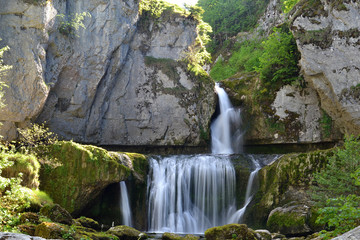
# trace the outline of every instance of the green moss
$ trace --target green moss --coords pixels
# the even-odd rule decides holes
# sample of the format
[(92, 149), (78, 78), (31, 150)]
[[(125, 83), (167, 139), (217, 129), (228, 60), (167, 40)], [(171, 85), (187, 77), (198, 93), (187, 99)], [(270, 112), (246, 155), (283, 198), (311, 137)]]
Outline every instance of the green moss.
[(72, 142), (61, 141), (52, 145), (40, 147), (39, 152), (43, 155), (47, 156), (47, 161), (43, 162), (41, 172), (41, 189), (48, 193), (54, 201), (64, 207), (70, 212), (79, 211), (84, 206), (82, 205), (96, 196), (96, 189), (101, 189), (111, 183), (123, 180), (130, 174), (130, 169), (122, 165), (115, 156), (111, 156), (106, 150), (98, 147), (87, 145), (83, 145)]
[[(308, 153), (290, 154), (285, 155), (272, 164), (263, 168), (259, 172), (259, 177), (260, 183), (259, 190), (255, 197), (256, 203), (250, 211), (254, 218), (254, 225), (261, 227), (265, 226), (267, 217), (272, 209), (276, 208), (280, 203), (284, 204), (286, 202), (281, 202), (283, 198), (283, 194), (287, 192), (290, 189), (307, 189), (313, 180), (313, 174), (319, 171), (325, 167), (328, 161), (329, 157), (333, 155), (333, 149), (328, 150), (321, 150)], [(292, 201), (292, 199), (288, 199), (288, 201)]]
[(35, 156), (30, 154), (14, 153), (0, 153), (0, 161), (6, 160), (15, 163), (10, 167), (3, 169), (1, 175), (4, 177), (9, 178), (14, 177), (18, 177), (19, 173), (22, 173), (22, 180), (21, 184), (24, 186), (35, 189), (39, 187), (39, 176), (40, 164)]
[(254, 234), (253, 230), (249, 229), (245, 224), (227, 224), (227, 225), (216, 227), (211, 228), (206, 230), (205, 233), (205, 238), (208, 240), (215, 240), (232, 239), (243, 240), (241, 239), (250, 240), (256, 240), (255, 234)]
[(322, 116), (320, 120), (319, 120), (320, 122), (322, 133), (324, 137), (325, 138), (329, 138), (331, 136), (332, 128), (332, 119), (323, 109), (322, 112)]
[(331, 47), (333, 43), (333, 35), (332, 31), (331, 26), (318, 30), (304, 31), (296, 31), (295, 30), (294, 35), (298, 41), (299, 40), (302, 44), (313, 44), (323, 49), (325, 49)]
[(289, 228), (300, 228), (306, 224), (306, 216), (302, 215), (299, 215), (299, 213), (293, 212), (284, 213), (280, 212), (274, 212), (269, 218), (267, 224), (267, 229), (268, 229), (272, 232), (279, 232), (277, 231), (283, 232), (281, 230)]
[(127, 152), (123, 154), (125, 154), (130, 157), (130, 158), (132, 162), (134, 172), (138, 174), (144, 179), (146, 178), (149, 167), (148, 161), (146, 156), (142, 154), (136, 153), (129, 153)]
[(165, 240), (179, 240), (183, 239), (182, 237), (178, 235), (173, 233), (165, 232), (162, 236), (162, 238), (160, 239)]

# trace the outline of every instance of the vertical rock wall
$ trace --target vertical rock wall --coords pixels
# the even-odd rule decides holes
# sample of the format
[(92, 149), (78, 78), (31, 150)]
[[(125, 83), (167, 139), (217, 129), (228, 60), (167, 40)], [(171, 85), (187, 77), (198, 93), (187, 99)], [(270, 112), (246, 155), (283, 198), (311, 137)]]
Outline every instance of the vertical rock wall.
[(302, 1), (297, 5), (292, 13), (291, 28), (297, 41), (298, 47), (302, 57), (300, 62), (305, 79), (317, 92), (321, 101), (321, 106), (334, 120), (336, 125), (340, 128), (343, 133), (347, 133), (360, 134), (360, 101), (359, 88), (360, 80), (359, 76), (360, 72), (360, 27), (359, 23), (360, 17), (360, 2), (347, 0), (343, 1), (315, 0), (317, 1)]
[[(1, 46), (9, 45), (11, 49), (4, 58), (5, 62), (13, 67), (6, 80), (10, 87), (6, 92), (6, 107), (1, 111), (0, 120), (4, 123), (1, 134), (8, 139), (16, 138), (16, 128), (25, 125), (30, 121), (47, 122), (50, 129), (66, 139), (73, 139), (77, 141), (100, 144), (147, 145), (197, 145), (204, 142), (200, 136), (206, 136), (211, 116), (214, 110), (214, 99), (213, 82), (203, 81), (189, 73), (184, 65), (177, 61), (184, 57), (183, 52), (193, 45), (197, 36), (196, 22), (178, 14), (174, 14), (164, 19), (140, 21), (137, 1), (67, 0), (42, 1), (20, 0), (8, 1), (0, 0), (2, 8), (0, 16), (1, 24), (0, 28)], [(63, 13), (70, 21), (72, 15), (88, 11), (93, 16), (84, 20), (86, 29), (80, 29), (75, 33), (79, 36), (65, 36), (58, 31), (60, 20), (57, 16)]]

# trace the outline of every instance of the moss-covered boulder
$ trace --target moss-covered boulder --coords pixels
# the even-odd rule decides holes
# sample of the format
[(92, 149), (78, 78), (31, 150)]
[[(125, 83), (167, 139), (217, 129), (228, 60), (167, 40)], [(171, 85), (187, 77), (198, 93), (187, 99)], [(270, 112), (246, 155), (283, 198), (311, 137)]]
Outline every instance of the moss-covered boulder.
[(96, 221), (90, 218), (85, 217), (81, 217), (76, 219), (75, 218), (75, 222), (77, 222), (82, 226), (88, 228), (95, 229), (93, 230), (100, 231), (101, 229), (101, 228), (100, 224)]
[(223, 240), (227, 239), (248, 240), (257, 240), (255, 232), (244, 224), (227, 224), (227, 225), (216, 227), (211, 228), (206, 230), (205, 233), (205, 238), (208, 240)]
[(118, 237), (123, 240), (134, 240), (147, 239), (148, 237), (146, 234), (139, 231), (131, 227), (123, 225), (119, 225), (111, 228), (107, 231), (107, 233), (112, 234)]
[(293, 205), (305, 204), (308, 206), (312, 206), (307, 191), (312, 182), (314, 173), (326, 166), (329, 157), (333, 155), (333, 151), (331, 150), (321, 150), (307, 153), (289, 154), (283, 156), (273, 163), (261, 169), (258, 174), (260, 184), (259, 189), (254, 199), (255, 204), (251, 206), (246, 214), (249, 224), (254, 227), (259, 228), (264, 228), (266, 224), (269, 215), (272, 210), (290, 203), (293, 202)]
[(40, 188), (49, 194), (52, 199), (74, 215), (79, 212), (107, 186), (112, 183), (123, 181), (130, 175), (131, 171), (129, 168), (123, 165), (119, 157), (120, 154), (113, 154), (99, 147), (78, 144), (70, 141), (61, 141), (52, 145), (44, 146), (38, 149), (39, 154), (46, 160), (43, 159), (40, 177), (41, 181)]
[(29, 212), (25, 212), (21, 214), (19, 219), (22, 224), (28, 223), (32, 223), (36, 224), (40, 223), (39, 216), (37, 213)]
[(279, 232), (283, 234), (292, 236), (297, 235), (307, 235), (312, 231), (308, 224), (310, 213), (309, 215), (310, 208), (305, 205), (293, 205), (295, 206), (283, 207), (279, 207), (271, 211), (267, 221), (267, 228), (272, 232)]
[(61, 225), (57, 223), (49, 222), (44, 222), (37, 226), (36, 225), (35, 234), (37, 236), (42, 237), (48, 239), (61, 239), (64, 237), (62, 237), (65, 232), (65, 228)]
[(162, 236), (162, 238), (160, 239), (165, 240), (180, 240), (184, 238), (178, 235), (173, 233), (165, 232)]
[(59, 205), (57, 204), (53, 204), (55, 205), (46, 205), (42, 208), (40, 210), (40, 214), (44, 216), (49, 218), (52, 221), (68, 225), (71, 225), (73, 222), (72, 217), (68, 211), (67, 211)]

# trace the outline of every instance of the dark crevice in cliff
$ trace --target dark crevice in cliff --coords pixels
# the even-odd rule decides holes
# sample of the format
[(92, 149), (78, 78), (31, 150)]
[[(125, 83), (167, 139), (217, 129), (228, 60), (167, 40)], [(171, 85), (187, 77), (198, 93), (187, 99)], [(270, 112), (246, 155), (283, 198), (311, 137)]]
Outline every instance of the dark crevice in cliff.
[[(131, 51), (130, 46), (126, 43), (126, 55), (122, 62), (121, 59), (121, 53), (124, 49), (123, 45), (125, 45), (124, 43), (120, 43), (113, 51), (110, 55), (104, 74), (98, 84), (96, 91), (95, 96), (91, 104), (90, 110), (86, 117), (86, 124), (85, 122), (86, 130), (84, 133), (83, 138), (85, 141), (89, 141), (89, 139), (96, 140), (93, 142), (98, 142), (101, 140), (101, 136), (103, 127), (103, 121), (104, 117), (108, 111), (109, 107), (109, 102), (111, 95), (113, 89), (116, 83), (120, 76), (125, 65), (128, 61)], [(135, 30), (129, 38), (131, 43), (136, 32)], [(112, 74), (111, 69), (116, 68), (115, 74)]]

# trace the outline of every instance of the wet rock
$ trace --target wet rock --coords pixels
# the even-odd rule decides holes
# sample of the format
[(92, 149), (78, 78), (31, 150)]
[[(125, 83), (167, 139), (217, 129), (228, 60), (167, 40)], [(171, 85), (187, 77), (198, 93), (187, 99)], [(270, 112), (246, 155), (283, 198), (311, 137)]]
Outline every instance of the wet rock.
[(267, 227), (270, 231), (274, 232), (278, 232), (285, 235), (307, 235), (312, 231), (308, 225), (308, 219), (310, 208), (305, 205), (295, 205), (293, 206), (279, 207), (271, 211), (270, 215), (269, 215), (267, 223)]
[(211, 228), (206, 230), (205, 233), (205, 238), (208, 240), (220, 240), (227, 239), (248, 240), (257, 240), (255, 232), (244, 224), (227, 224), (227, 225), (216, 227)]
[(255, 230), (255, 232), (259, 240), (271, 240), (272, 238), (271, 233), (267, 230)]
[(123, 225), (118, 225), (120, 226), (111, 227), (107, 232), (107, 233), (112, 234), (124, 240), (132, 240), (147, 239), (148, 237), (146, 234), (139, 231), (131, 227)]
[(165, 232), (162, 236), (162, 238), (160, 239), (165, 240), (179, 240), (183, 239), (182, 237), (178, 235), (173, 233)]

